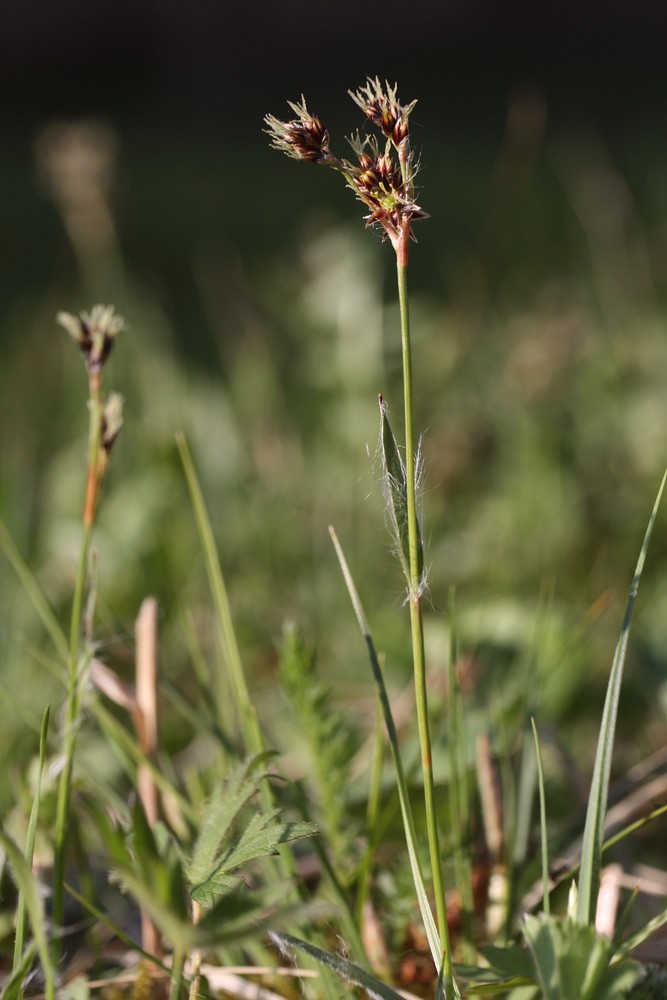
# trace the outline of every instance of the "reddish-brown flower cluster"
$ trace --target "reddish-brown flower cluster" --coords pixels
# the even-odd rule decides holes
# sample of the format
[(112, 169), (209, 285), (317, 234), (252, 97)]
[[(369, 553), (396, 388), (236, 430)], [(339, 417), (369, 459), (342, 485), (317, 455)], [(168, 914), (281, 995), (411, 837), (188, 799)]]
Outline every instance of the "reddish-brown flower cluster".
[(380, 128), (384, 135), (389, 140), (398, 148), (403, 141), (407, 139), (409, 132), (408, 118), (416, 103), (412, 103), (406, 107), (402, 107), (397, 99), (396, 93), (397, 89), (395, 84), (393, 88), (387, 83), (383, 89), (378, 78), (374, 80), (368, 80), (367, 84), (356, 92), (349, 91), (350, 95), (373, 124)]
[(386, 142), (382, 152), (375, 137), (355, 135), (349, 141), (357, 158), (358, 164), (338, 159), (329, 149), (329, 134), (319, 118), (309, 113), (303, 96), (300, 103), (288, 102), (297, 117), (284, 123), (269, 114), (265, 119), (273, 146), (291, 157), (317, 163), (325, 163), (342, 173), (350, 187), (371, 212), (365, 217), (368, 225), (378, 224), (396, 247), (404, 246), (411, 233), (411, 222), (428, 217), (414, 201), (414, 179), (416, 168), (410, 148), (408, 118), (416, 102), (403, 107), (397, 99), (396, 88), (369, 78), (366, 85), (350, 95), (371, 122), (381, 130)]
[(390, 235), (389, 228), (398, 231), (402, 222), (428, 217), (409, 197), (406, 183), (401, 170), (389, 153), (370, 155), (365, 151), (358, 154), (359, 167), (355, 168), (350, 165), (350, 184), (363, 202), (371, 209), (371, 214), (366, 218), (369, 225), (379, 223), (385, 227)]
[(265, 121), (269, 127), (266, 131), (272, 138), (272, 146), (293, 158), (314, 162), (325, 162), (332, 163), (335, 159), (329, 151), (329, 133), (320, 120), (309, 113), (303, 96), (299, 104), (288, 102), (297, 117), (289, 122), (282, 122), (273, 116), (267, 114)]

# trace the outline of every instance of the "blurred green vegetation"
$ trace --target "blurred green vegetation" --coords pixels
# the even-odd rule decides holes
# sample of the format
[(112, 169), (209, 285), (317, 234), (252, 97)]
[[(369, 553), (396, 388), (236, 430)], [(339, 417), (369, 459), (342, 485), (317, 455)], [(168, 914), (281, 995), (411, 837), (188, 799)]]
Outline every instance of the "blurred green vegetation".
[[(10, 262), (5, 283), (0, 376), (0, 513), (59, 616), (67, 621), (79, 541), (87, 419), (85, 376), (75, 349), (54, 322), (55, 313), (112, 301), (131, 328), (120, 336), (105, 382), (126, 398), (125, 425), (105, 484), (95, 541), (99, 559), (99, 655), (125, 677), (132, 674), (133, 621), (143, 596), (154, 594), (161, 604), (161, 670), (185, 693), (194, 685), (188, 621), (206, 657), (215, 658), (209, 594), (173, 434), (184, 430), (202, 478), (257, 706), (279, 748), (288, 749), (289, 731), (275, 683), (277, 645), (285, 620), (296, 620), (318, 649), (317, 663), (338, 700), (363, 728), (373, 713), (370, 673), (326, 530), (333, 522), (348, 556), (395, 691), (410, 683), (411, 667), (401, 577), (391, 556), (373, 470), (378, 431), (377, 392), (382, 391), (401, 439), (400, 351), (391, 258), (332, 176), (283, 161), (267, 149), (259, 129), (246, 148), (217, 147), (198, 133), (177, 140), (101, 129), (42, 134), (40, 167), (29, 166), (27, 149), (4, 163), (3, 189), (32, 278)], [(539, 96), (517, 96), (505, 125), (478, 137), (434, 132), (427, 121), (420, 202), (433, 217), (420, 225), (412, 266), (416, 424), (423, 429), (425, 531), (431, 602), (427, 639), (434, 686), (443, 669), (449, 634), (448, 589), (456, 585), (459, 629), (472, 717), (492, 731), (498, 753), (525, 708), (559, 735), (547, 760), (556, 803), (567, 804), (566, 826), (582, 815), (603, 693), (638, 548), (667, 457), (667, 345), (664, 314), (667, 171), (648, 136), (612, 148), (594, 133), (549, 132)], [(61, 696), (42, 660), (40, 626), (5, 560), (1, 561), (0, 623), (2, 648), (0, 752), (9, 764), (0, 785), (0, 806), (15, 801), (36, 746), (44, 704)], [(667, 531), (661, 514), (644, 577), (624, 687), (617, 764), (619, 774), (666, 743)], [(187, 738), (169, 703), (164, 705), (162, 744), (176, 753)], [(101, 769), (114, 768), (91, 736), (90, 758)], [(570, 785), (574, 760), (582, 787)]]

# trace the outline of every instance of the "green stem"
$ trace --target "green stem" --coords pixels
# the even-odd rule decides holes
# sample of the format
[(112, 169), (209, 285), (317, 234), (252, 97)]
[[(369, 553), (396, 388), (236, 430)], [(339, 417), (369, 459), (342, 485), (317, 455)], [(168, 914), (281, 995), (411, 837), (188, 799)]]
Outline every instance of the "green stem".
[(103, 413), (99, 373), (94, 372), (89, 375), (89, 438), (86, 492), (84, 504), (82, 537), (71, 614), (63, 755), (64, 761), (58, 787), (54, 854), (53, 923), (57, 935), (62, 928), (64, 911), (64, 885), (65, 863), (70, 817), (70, 801), (73, 767), (77, 736), (81, 671), (80, 648), (83, 623), (84, 603), (90, 551), (99, 483), (99, 462)]
[(407, 277), (409, 225), (405, 225), (396, 246), (397, 262), (397, 276), (401, 329), (404, 394), (406, 483), (409, 551), (409, 599), (417, 717), (422, 763), (427, 831), (434, 893), (440, 940), (443, 952), (445, 989), (448, 996), (453, 978), (443, 879), (442, 875), (434, 789), (430, 731), (429, 726), (425, 655), (421, 601), (421, 584), (418, 527), (415, 493), (415, 460), (413, 418), (412, 365)]

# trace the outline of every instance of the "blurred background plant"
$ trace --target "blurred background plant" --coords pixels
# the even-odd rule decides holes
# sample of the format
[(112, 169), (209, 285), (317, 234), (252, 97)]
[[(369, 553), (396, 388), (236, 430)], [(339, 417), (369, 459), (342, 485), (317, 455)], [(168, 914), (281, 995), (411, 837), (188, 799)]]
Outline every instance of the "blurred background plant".
[[(306, 90), (313, 109), (334, 123), (346, 89), (364, 81), (369, 55), (351, 47), (343, 67), (328, 53), (279, 75), (275, 61), (257, 69), (253, 84), (233, 61), (215, 77), (213, 53), (192, 26), (209, 61), (186, 49), (187, 84), (175, 78), (177, 17), (165, 13), (155, 75), (142, 84), (140, 44), (155, 37), (148, 14), (137, 25), (127, 84), (113, 77), (123, 11), (104, 40), (99, 84), (80, 97), (73, 82), (48, 88), (57, 66), (91, 80), (83, 19), (72, 38), (44, 61), (41, 90), (32, 83), (15, 100), (0, 161), (4, 207), (0, 395), (0, 515), (62, 621), (67, 621), (79, 545), (83, 443), (79, 369), (54, 315), (112, 301), (130, 326), (108, 368), (126, 400), (125, 429), (105, 483), (94, 544), (98, 553), (97, 654), (123, 678), (133, 669), (133, 621), (146, 594), (159, 598), (163, 676), (178, 694), (195, 699), (193, 636), (205, 659), (214, 660), (216, 628), (174, 434), (183, 429), (196, 460), (230, 591), (234, 620), (257, 709), (293, 781), (312, 781), (307, 755), (293, 750), (294, 722), (277, 690), (278, 648), (285, 621), (296, 621), (317, 651), (316, 670), (325, 680), (312, 705), (292, 703), (296, 712), (313, 712), (324, 701), (353, 722), (343, 754), (352, 831), (342, 830), (330, 799), (319, 806), (339, 843), (362, 827), (375, 707), (372, 684), (325, 527), (336, 524), (382, 650), (408, 762), (418, 754), (415, 734), (400, 707), (410, 676), (409, 646), (400, 612), (403, 585), (382, 530), (383, 501), (372, 473), (379, 390), (398, 414), (401, 377), (391, 270), (339, 185), (277, 161), (260, 132), (263, 112)], [(510, 20), (493, 44), (489, 17), (455, 55), (456, 20), (436, 32), (431, 7), (423, 6), (425, 85), (416, 65), (400, 71), (401, 89), (421, 98), (413, 118), (422, 133), (429, 214), (412, 254), (416, 427), (425, 429), (427, 556), (432, 607), (426, 622), (436, 721), (451, 638), (447, 591), (457, 587), (458, 677), (468, 704), (471, 741), (483, 730), (503, 776), (508, 843), (498, 849), (510, 861), (513, 795), (520, 796), (514, 765), (526, 709), (538, 716), (545, 760), (552, 853), (566, 850), (581, 827), (606, 679), (642, 532), (666, 459), (665, 225), (667, 161), (659, 123), (665, 94), (650, 54), (659, 26), (638, 10), (630, 25), (613, 11), (602, 40), (583, 21), (579, 50), (566, 44), (568, 9), (551, 53), (516, 59), (533, 35)], [(60, 701), (60, 686), (45, 668), (43, 635), (23, 592), (2, 560), (0, 746), (0, 807), (22, 843), (37, 773), (36, 755), (45, 705)], [(645, 573), (625, 678), (614, 768), (619, 798), (653, 754), (653, 777), (665, 770), (667, 587), (664, 522), (659, 520)], [(166, 698), (161, 710), (161, 748), (188, 781), (216, 757), (210, 741)], [(397, 951), (414, 944), (403, 862), (389, 847), (375, 902), (394, 927)], [(82, 787), (98, 779), (126, 794), (129, 779), (93, 724), (81, 728)], [(638, 834), (623, 858), (628, 868), (664, 893), (664, 825)], [(248, 92), (232, 112), (223, 99), (235, 70)], [(445, 781), (445, 731), (436, 727), (435, 772)], [(31, 41), (24, 15), (16, 12), (17, 51)], [(400, 75), (389, 48), (377, 72)], [(238, 13), (224, 37), (247, 39)], [(559, 51), (575, 60), (571, 75), (557, 69)], [(36, 852), (48, 864), (48, 840), (38, 829)], [(398, 821), (389, 813), (386, 826), (399, 846)], [(46, 773), (45, 809), (54, 796)]]

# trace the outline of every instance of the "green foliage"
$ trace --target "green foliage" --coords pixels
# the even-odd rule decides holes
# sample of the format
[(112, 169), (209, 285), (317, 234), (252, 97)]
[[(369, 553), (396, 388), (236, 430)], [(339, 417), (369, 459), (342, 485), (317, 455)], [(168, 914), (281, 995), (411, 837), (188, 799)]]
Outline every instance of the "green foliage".
[(280, 683), (293, 709), (312, 761), (312, 772), (309, 782), (310, 798), (319, 805), (318, 815), (322, 816), (326, 838), (338, 871), (343, 872), (350, 867), (352, 844), (356, 831), (354, 822), (350, 816), (349, 797), (352, 757), (358, 741), (353, 730), (351, 719), (332, 704), (332, 684), (321, 676), (313, 647), (294, 624), (289, 623), (284, 627), (280, 652)]
[[(381, 407), (381, 498), (368, 494), (378, 387), (396, 402), (402, 391), (395, 316), (386, 300), (376, 244), (332, 216), (295, 222), (308, 177), (288, 191), (289, 218), (279, 218), (281, 199), (270, 200), (277, 233), (258, 231), (241, 196), (244, 235), (230, 253), (179, 245), (184, 261), (196, 260), (204, 307), (184, 308), (185, 324), (162, 313), (114, 243), (93, 259), (74, 246), (84, 279), (122, 301), (131, 329), (109, 363), (129, 405), (125, 432), (109, 470), (92, 543), (100, 573), (78, 583), (85, 642), (69, 682), (72, 702), (68, 850), (60, 852), (79, 912), (90, 917), (91, 976), (110, 972), (96, 938), (100, 928), (130, 952), (138, 903), (174, 948), (173, 996), (183, 987), (185, 951), (236, 964), (277, 964), (277, 954), (261, 944), (267, 928), (291, 929), (329, 979), (303, 979), (307, 1000), (346, 995), (354, 982), (381, 996), (397, 996), (405, 928), (421, 916), (435, 965), (442, 955), (420, 853), (425, 840), (414, 719), (405, 709), (409, 677), (400, 574), (388, 568), (377, 525), (384, 500), (401, 562), (409, 561), (404, 454)], [(517, 226), (505, 224), (505, 190), (482, 192), (482, 175), (505, 176), (447, 143), (447, 165), (429, 160), (429, 176), (443, 176), (459, 245), (435, 223), (424, 226), (415, 253), (415, 417), (423, 435), (428, 533), (418, 523), (420, 575), (426, 558), (434, 609), (427, 614), (428, 683), (434, 722), (446, 705), (441, 683), (447, 660), (453, 713), (468, 713), (433, 745), (439, 823), (460, 815), (451, 838), (472, 871), (485, 852), (477, 790), (470, 784), (476, 732), (490, 733), (492, 764), (498, 760), (506, 840), (502, 861), (515, 866), (507, 919), (498, 939), (488, 929), (484, 888), (475, 896), (470, 936), (486, 961), (478, 967), (455, 940), (455, 973), (468, 996), (559, 997), (667, 996), (663, 970), (640, 971), (627, 958), (667, 917), (644, 918), (636, 906), (621, 939), (611, 944), (561, 917), (529, 916), (525, 926), (530, 949), (517, 943), (524, 895), (539, 877), (534, 765), (524, 750), (529, 712), (540, 726), (543, 861), (569, 847), (589, 809), (579, 893), (582, 925), (591, 921), (613, 773), (632, 776), (635, 763), (665, 741), (664, 698), (667, 574), (663, 560), (651, 559), (642, 577), (642, 614), (629, 647), (626, 617), (610, 676), (606, 667), (618, 633), (618, 592), (636, 553), (646, 502), (665, 457), (664, 316), (647, 280), (628, 290), (638, 262), (660, 245), (658, 221), (626, 199), (629, 227), (600, 241), (582, 202), (614, 168), (600, 152), (568, 166), (538, 165), (530, 183), (516, 189)], [(2, 333), (0, 487), (2, 692), (0, 719), (2, 842), (1, 1000), (20, 1000), (39, 962), (51, 996), (91, 992), (83, 975), (66, 988), (56, 980), (70, 974), (68, 937), (58, 965), (51, 954), (51, 916), (40, 886), (54, 852), (54, 783), (64, 770), (59, 726), (44, 731), (47, 702), (63, 728), (62, 681), (71, 647), (66, 634), (79, 551), (84, 409), (77, 367), (49, 320), (71, 296), (72, 282), (7, 310)], [(125, 682), (133, 659), (132, 620), (147, 591), (161, 604), (160, 752), (153, 760), (126, 721), (90, 684), (89, 656), (108, 662)], [(329, 860), (342, 875), (354, 870), (369, 752), (365, 722), (374, 716), (375, 682), (396, 771), (376, 776), (380, 833), (353, 935), (354, 883), (339, 878), (333, 909)], [(624, 838), (623, 862), (664, 865), (663, 819), (649, 799), (610, 845)], [(348, 583), (371, 665), (369, 675), (325, 537), (325, 524), (336, 523), (354, 568)], [(287, 739), (275, 683), (274, 637), (295, 617), (304, 627), (285, 631), (280, 680), (298, 722), (298, 744)], [(154, 828), (133, 799), (139, 767), (151, 773), (166, 808)], [(359, 936), (373, 933), (388, 950), (381, 972), (368, 970)], [(264, 747), (278, 736), (288, 782), (270, 784)], [(440, 610), (451, 583), (457, 584), (456, 651), (448, 653), (454, 626)], [(309, 845), (312, 823), (291, 821), (295, 787), (300, 815), (318, 820), (319, 844)], [(84, 582), (97, 598), (96, 620), (85, 609)], [(609, 692), (594, 763), (593, 751), (605, 686)], [(189, 351), (193, 340), (209, 346), (205, 366)], [(127, 193), (141, 205), (128, 155)], [(560, 912), (551, 881), (542, 906)], [(339, 937), (353, 949), (355, 964), (339, 956)], [(643, 226), (641, 254), (625, 244)], [(445, 985), (434, 974), (424, 989), (432, 996)], [(215, 166), (206, 197), (223, 188)], [(560, 249), (535, 262), (550, 238)], [(207, 160), (191, 168), (193, 192)], [(634, 184), (651, 199), (649, 174)], [(241, 182), (259, 189), (254, 167)], [(167, 184), (164, 156), (153, 172)], [(466, 871), (446, 854), (444, 868)]]
[(524, 922), (524, 932), (532, 957), (543, 1000), (623, 1000), (640, 975), (640, 966), (628, 961), (618, 965), (611, 965), (615, 948), (611, 941), (597, 935), (593, 927), (577, 923), (568, 917), (564, 919), (543, 915), (537, 916), (528, 915)]
[(278, 846), (317, 833), (316, 826), (305, 822), (283, 822), (279, 820), (280, 810), (274, 809), (267, 813), (256, 812), (242, 825), (239, 833), (234, 834), (234, 828), (244, 807), (257, 792), (261, 782), (268, 779), (268, 772), (259, 770), (271, 754), (266, 752), (251, 757), (222, 785), (215, 789), (202, 814), (198, 825), (199, 833), (186, 869), (186, 876), (191, 897), (206, 908), (212, 908), (226, 892), (238, 885), (238, 869), (256, 859), (278, 853)]
[[(379, 397), (381, 428), (380, 436), (382, 469), (381, 483), (386, 503), (386, 514), (392, 536), (395, 540), (395, 550), (400, 560), (406, 579), (410, 579), (409, 530), (406, 469), (389, 422), (387, 402)], [(424, 568), (424, 557), (420, 526), (417, 518), (416, 526), (418, 543), (418, 569), (420, 578)], [(416, 469), (418, 479), (420, 470)]]

